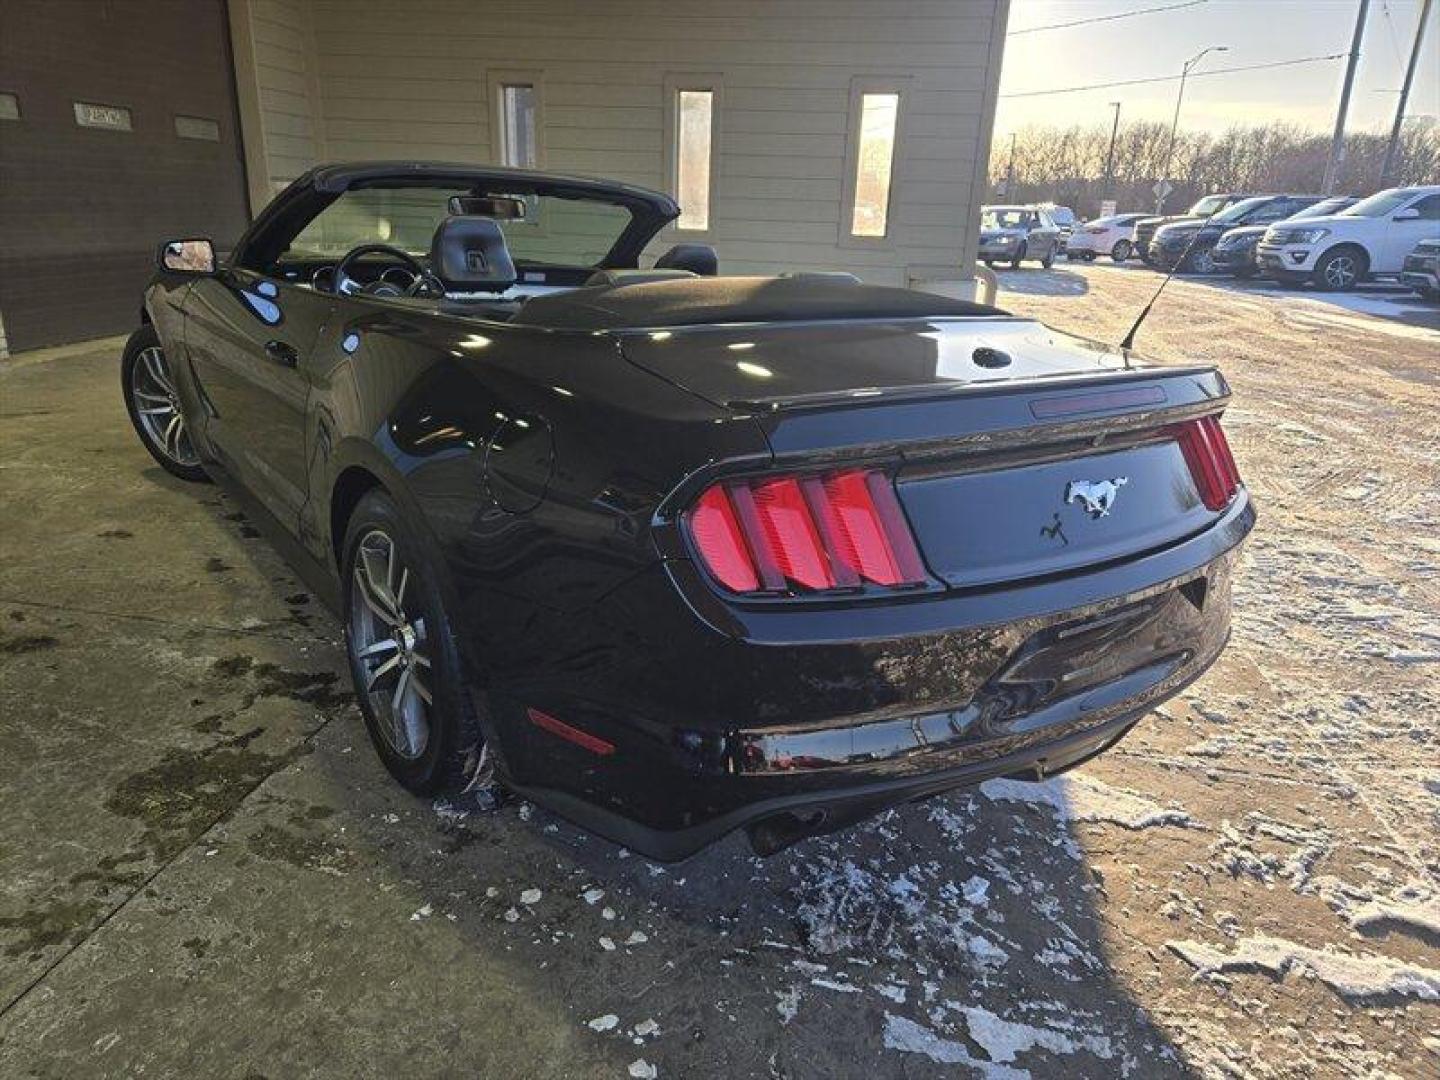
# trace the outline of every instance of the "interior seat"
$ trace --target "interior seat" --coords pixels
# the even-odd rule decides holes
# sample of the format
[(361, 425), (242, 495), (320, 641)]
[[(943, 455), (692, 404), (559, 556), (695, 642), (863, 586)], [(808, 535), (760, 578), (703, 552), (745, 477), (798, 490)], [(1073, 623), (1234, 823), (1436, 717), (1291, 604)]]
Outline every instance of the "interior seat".
[(710, 245), (695, 243), (681, 243), (673, 246), (658, 258), (655, 264), (655, 269), (676, 269), (685, 270), (699, 276), (716, 276), (718, 272), (718, 256), (715, 249)]
[(446, 218), (437, 228), (432, 239), (430, 258), (431, 270), (449, 292), (503, 293), (517, 282), (517, 273), (502, 230), (493, 218), (469, 215), (454, 215)]

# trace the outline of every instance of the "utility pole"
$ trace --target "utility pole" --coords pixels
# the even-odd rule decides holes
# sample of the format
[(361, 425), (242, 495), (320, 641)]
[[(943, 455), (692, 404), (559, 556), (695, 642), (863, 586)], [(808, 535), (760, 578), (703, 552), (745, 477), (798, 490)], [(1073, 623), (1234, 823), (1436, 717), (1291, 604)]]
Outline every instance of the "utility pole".
[(1198, 53), (1183, 64), (1179, 85), (1175, 109), (1162, 174), (1156, 186), (1157, 195), (1156, 214), (1161, 213), (1165, 199), (1169, 192), (1168, 185), (1168, 175), (1172, 161), (1174, 147), (1177, 135), (1178, 123), (1186, 82), (1189, 72), (1205, 56), (1211, 52), (1228, 52), (1228, 46), (1210, 46)]
[(1359, 7), (1338, 108), (1334, 135), (1321, 189), (1323, 195), (1332, 195), (1338, 182), (1338, 174), (1344, 158), (1344, 137), (1348, 107), (1358, 63), (1368, 12), (1369, 0), (1360, 0)]
[(1385, 188), (1391, 176), (1409, 95), (1420, 56), (1422, 43), (1433, 0), (1423, 0), (1411, 55), (1409, 60), (1396, 109), (1395, 117), (1380, 174), (1380, 187)]
[(1121, 102), (1110, 102), (1110, 106), (1115, 110), (1105, 168), (1104, 179), (1102, 187), (1102, 199), (1108, 197), (1112, 194), (1111, 189), (1113, 174), (1114, 153), (1118, 131), (1118, 124), (1121, 106)]

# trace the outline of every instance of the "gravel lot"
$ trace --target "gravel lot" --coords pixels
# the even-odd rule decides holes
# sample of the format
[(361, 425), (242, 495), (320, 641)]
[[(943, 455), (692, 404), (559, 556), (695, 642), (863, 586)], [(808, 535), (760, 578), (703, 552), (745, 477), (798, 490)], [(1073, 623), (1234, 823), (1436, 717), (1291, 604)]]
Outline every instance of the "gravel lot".
[[(1045, 786), (1001, 782), (904, 810), (762, 862), (737, 837), (678, 867), (655, 866), (520, 803), (489, 815), (413, 802), (383, 776), (350, 702), (337, 630), (235, 507), (213, 489), (184, 487), (153, 467), (127, 428), (116, 379), (118, 343), (23, 358), (0, 369), (0, 1072), (2, 1076), (964, 1077), (1435, 1077), (1440, 1065), (1440, 322), (1433, 309), (1375, 299), (1399, 317), (1384, 321), (1314, 296), (1176, 282), (1140, 334), (1140, 347), (1160, 359), (1221, 364), (1236, 390), (1227, 428), (1262, 515), (1239, 575), (1233, 645), (1215, 669), (1101, 760)], [(1118, 339), (1156, 281), (1154, 274), (1101, 265), (1003, 273), (1002, 305), (1101, 340)]]

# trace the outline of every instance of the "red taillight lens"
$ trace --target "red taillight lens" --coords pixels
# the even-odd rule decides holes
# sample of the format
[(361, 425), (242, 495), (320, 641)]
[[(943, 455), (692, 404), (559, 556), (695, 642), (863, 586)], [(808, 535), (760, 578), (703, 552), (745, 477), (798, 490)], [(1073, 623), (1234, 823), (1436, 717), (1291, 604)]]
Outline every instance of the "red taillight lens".
[(689, 515), (690, 530), (711, 571), (727, 588), (738, 593), (756, 590), (759, 583), (731, 502), (723, 488), (716, 486), (706, 491)]
[(1235, 495), (1240, 483), (1239, 474), (1218, 417), (1212, 415), (1182, 423), (1171, 429), (1178, 442), (1204, 505), (1211, 510), (1223, 510)]
[(704, 564), (721, 584), (733, 592), (815, 591), (872, 584), (898, 588), (924, 582), (924, 567), (889, 478), (875, 470), (856, 470), (817, 476), (771, 478), (724, 482), (707, 489), (687, 516), (688, 529)]

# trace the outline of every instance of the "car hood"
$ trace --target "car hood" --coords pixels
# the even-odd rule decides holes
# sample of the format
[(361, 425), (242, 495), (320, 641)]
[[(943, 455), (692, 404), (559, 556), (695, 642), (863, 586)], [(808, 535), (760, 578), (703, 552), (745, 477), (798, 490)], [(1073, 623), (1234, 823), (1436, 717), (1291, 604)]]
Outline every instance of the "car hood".
[(1300, 229), (1323, 228), (1332, 230), (1348, 228), (1363, 224), (1374, 219), (1343, 215), (1332, 215), (1328, 216), (1307, 218), (1297, 221), (1279, 221), (1268, 227), (1279, 230), (1288, 229)]
[[(860, 407), (879, 398), (922, 397), (955, 392), (968, 386), (1101, 373), (1126, 367), (1127, 355), (1112, 347), (1060, 332), (1032, 320), (997, 316), (976, 318), (869, 320), (683, 328), (659, 332), (625, 332), (621, 338), (624, 354), (632, 363), (717, 405), (746, 410), (769, 410), (840, 401)], [(1003, 366), (982, 366), (974, 360), (977, 349), (995, 350), (1010, 361)]]
[(1250, 225), (1233, 227), (1223, 233), (1223, 239), (1232, 243), (1240, 240), (1262, 236), (1268, 229), (1269, 225)]

